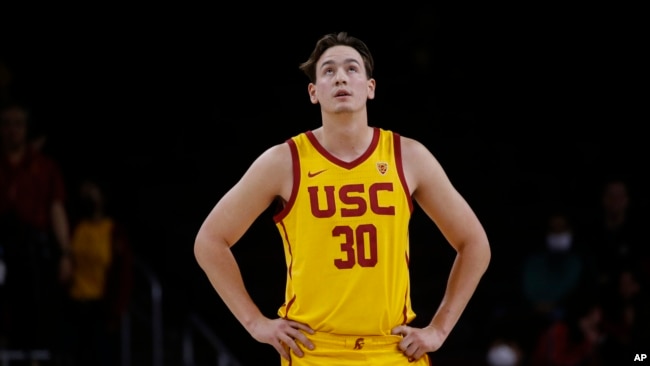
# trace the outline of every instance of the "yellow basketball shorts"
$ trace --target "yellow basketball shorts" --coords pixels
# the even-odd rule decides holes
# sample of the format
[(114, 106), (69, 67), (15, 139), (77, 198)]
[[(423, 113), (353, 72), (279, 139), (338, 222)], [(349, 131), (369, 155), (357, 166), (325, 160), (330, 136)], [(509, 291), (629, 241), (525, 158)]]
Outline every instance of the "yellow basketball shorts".
[(298, 357), (291, 351), (291, 361), (281, 358), (282, 366), (391, 366), (403, 365), (408, 366), (431, 366), (430, 358), (426, 354), (418, 360), (410, 362), (397, 345), (403, 337), (397, 335), (379, 336), (344, 336), (318, 332), (314, 334), (306, 334), (315, 346), (314, 350), (310, 350), (305, 347), (301, 347), (304, 353), (304, 357)]

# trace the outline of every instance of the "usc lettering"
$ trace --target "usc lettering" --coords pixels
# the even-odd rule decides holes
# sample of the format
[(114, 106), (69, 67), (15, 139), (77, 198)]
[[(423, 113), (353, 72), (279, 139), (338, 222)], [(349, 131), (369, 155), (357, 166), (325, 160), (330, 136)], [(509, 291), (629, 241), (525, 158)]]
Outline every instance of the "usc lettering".
[(391, 205), (382, 206), (379, 201), (379, 191), (393, 192), (393, 182), (380, 182), (371, 184), (367, 191), (367, 195), (362, 195), (366, 192), (364, 184), (350, 184), (341, 186), (336, 196), (336, 186), (326, 186), (322, 187), (325, 195), (325, 203), (323, 209), (319, 197), (319, 186), (309, 186), (308, 189), (311, 211), (314, 217), (319, 218), (328, 218), (333, 216), (337, 211), (337, 196), (340, 207), (340, 213), (342, 217), (356, 217), (363, 216), (367, 211), (369, 205), (371, 212), (380, 215), (395, 215), (395, 207)]

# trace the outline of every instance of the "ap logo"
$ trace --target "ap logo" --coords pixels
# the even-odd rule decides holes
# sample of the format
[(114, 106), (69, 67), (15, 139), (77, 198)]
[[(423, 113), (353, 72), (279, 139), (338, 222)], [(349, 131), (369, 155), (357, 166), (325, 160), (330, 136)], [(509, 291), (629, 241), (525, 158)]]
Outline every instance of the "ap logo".
[(634, 361), (645, 361), (647, 358), (647, 354), (635, 354)]

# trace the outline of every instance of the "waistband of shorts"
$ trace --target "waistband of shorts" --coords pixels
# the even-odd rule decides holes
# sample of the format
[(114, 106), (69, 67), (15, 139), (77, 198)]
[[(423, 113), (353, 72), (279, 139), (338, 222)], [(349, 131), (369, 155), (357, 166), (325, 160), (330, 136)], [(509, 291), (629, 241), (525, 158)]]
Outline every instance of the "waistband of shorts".
[(325, 344), (334, 347), (339, 347), (347, 349), (357, 349), (361, 348), (365, 349), (372, 348), (386, 348), (386, 346), (396, 345), (401, 341), (403, 337), (398, 335), (344, 335), (322, 332), (316, 332), (313, 334), (306, 334), (309, 339), (316, 344)]

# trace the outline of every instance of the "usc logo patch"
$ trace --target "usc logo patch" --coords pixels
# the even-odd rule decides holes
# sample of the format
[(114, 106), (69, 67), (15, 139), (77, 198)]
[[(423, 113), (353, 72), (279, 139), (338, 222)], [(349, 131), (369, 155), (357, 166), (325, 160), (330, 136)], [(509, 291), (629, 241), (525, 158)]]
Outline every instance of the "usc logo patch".
[(383, 175), (387, 172), (388, 168), (388, 163), (384, 162), (377, 162), (376, 165), (378, 172)]

